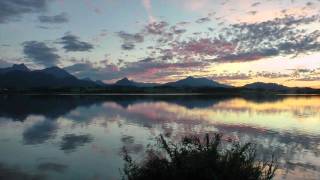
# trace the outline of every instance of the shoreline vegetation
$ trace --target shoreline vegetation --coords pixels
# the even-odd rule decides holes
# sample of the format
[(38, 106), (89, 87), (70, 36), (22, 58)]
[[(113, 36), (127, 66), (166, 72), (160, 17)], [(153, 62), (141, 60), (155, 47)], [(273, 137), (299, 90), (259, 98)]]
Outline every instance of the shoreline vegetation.
[(110, 87), (96, 87), (94, 88), (86, 87), (73, 88), (75, 87), (65, 88), (0, 88), (0, 94), (156, 94), (166, 94), (168, 95), (173, 94), (177, 94), (212, 95), (230, 95), (237, 96), (254, 94), (259, 95), (265, 94), (266, 95), (305, 95), (320, 95), (320, 89), (304, 88), (290, 88), (282, 90), (264, 89), (259, 89), (235, 88), (236, 87), (228, 88), (213, 88), (201, 87), (197, 88), (191, 87), (138, 87), (126, 86), (128, 87), (120, 86), (112, 86)]
[(155, 179), (159, 180), (174, 179), (210, 179), (217, 180), (221, 179), (228, 180), (232, 180), (236, 179), (243, 180), (272, 180), (278, 168), (278, 163), (272, 154), (270, 160), (258, 160), (256, 157), (257, 152), (254, 144), (248, 143), (242, 145), (238, 142), (229, 140), (224, 143), (220, 134), (216, 134), (210, 137), (207, 133), (203, 138), (196, 136), (185, 136), (180, 142), (176, 143), (173, 142), (161, 135), (157, 138), (157, 145), (147, 150), (145, 158), (139, 162), (134, 161), (125, 148), (123, 148), (123, 158), (125, 162), (124, 168), (122, 170), (122, 178), (125, 180), (140, 180)]

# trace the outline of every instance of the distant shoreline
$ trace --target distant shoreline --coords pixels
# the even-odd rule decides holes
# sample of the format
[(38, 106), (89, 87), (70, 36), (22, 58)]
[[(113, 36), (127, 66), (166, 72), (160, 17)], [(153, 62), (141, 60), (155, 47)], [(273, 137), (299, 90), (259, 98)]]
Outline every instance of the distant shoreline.
[(0, 96), (13, 95), (37, 96), (125, 96), (176, 96), (232, 96), (236, 97), (247, 96), (320, 96), (320, 93), (276, 93), (272, 92), (266, 93), (262, 92), (246, 93), (44, 93), (39, 92), (35, 93), (0, 93)]

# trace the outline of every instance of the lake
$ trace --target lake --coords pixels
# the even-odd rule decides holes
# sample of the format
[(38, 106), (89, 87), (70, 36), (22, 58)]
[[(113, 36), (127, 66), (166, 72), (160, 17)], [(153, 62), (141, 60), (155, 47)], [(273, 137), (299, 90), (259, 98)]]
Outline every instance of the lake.
[(107, 179), (120, 179), (120, 172), (123, 165), (121, 150), (124, 146), (134, 158), (143, 157), (147, 144), (155, 144), (155, 139), (159, 134), (163, 134), (174, 141), (178, 141), (183, 135), (211, 133), (221, 133), (227, 138), (244, 143), (251, 142), (256, 144), (259, 158), (268, 159), (273, 152), (280, 163), (280, 168), (275, 179), (320, 179), (320, 96), (248, 96), (244, 97), (193, 95), (159, 95), (155, 96), (141, 95), (132, 95), (48, 96), (34, 95), (32, 96), (0, 96), (0, 174), (11, 175), (10, 177), (19, 177), (23, 176), (27, 179), (86, 179), (90, 180)]

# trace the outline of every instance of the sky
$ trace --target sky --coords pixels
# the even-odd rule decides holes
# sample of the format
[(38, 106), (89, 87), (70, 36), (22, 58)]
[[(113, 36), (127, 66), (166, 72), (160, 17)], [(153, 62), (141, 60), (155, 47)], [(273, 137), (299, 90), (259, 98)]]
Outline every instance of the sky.
[(136, 81), (164, 83), (181, 79), (189, 76), (204, 77), (223, 83), (238, 86), (254, 82), (273, 82), (293, 87), (297, 86), (320, 88), (320, 0), (189, 0), (0, 0), (0, 67), (7, 67), (13, 64), (22, 63), (33, 69), (40, 69), (53, 66), (61, 67), (79, 78), (89, 78), (93, 80), (101, 80), (105, 82), (114, 82), (125, 77)]

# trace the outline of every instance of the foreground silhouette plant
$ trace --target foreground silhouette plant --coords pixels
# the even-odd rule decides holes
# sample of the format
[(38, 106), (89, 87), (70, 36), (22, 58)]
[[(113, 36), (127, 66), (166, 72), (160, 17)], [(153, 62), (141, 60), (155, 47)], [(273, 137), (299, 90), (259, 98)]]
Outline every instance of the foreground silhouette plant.
[(135, 163), (128, 154), (126, 150), (124, 150), (124, 154), (125, 166), (123, 170), (123, 179), (134, 180), (142, 180), (159, 179), (163, 180), (178, 179), (196, 179), (200, 180), (204, 179), (217, 180), (268, 180), (273, 178), (277, 169), (277, 164), (273, 159), (269, 162), (256, 161), (256, 149), (252, 144), (248, 143), (242, 146), (238, 143), (234, 143), (231, 147), (223, 149), (221, 147), (221, 135), (217, 135), (210, 137), (207, 133), (203, 140), (196, 136), (184, 137), (181, 142), (176, 144), (168, 141), (161, 135), (158, 140), (160, 147), (157, 149), (152, 149), (148, 151), (148, 154), (146, 159), (140, 163)]

